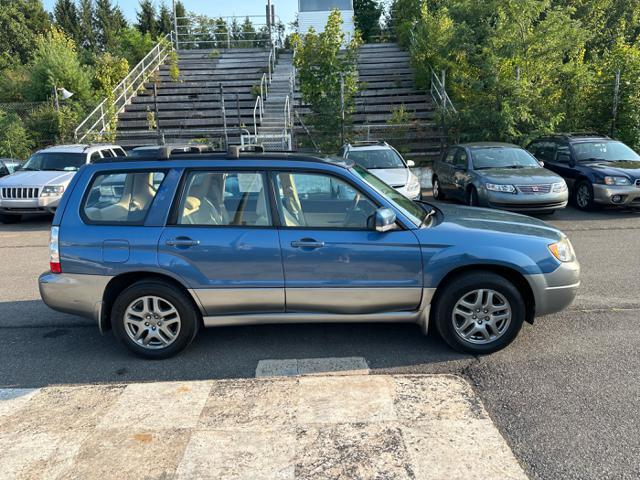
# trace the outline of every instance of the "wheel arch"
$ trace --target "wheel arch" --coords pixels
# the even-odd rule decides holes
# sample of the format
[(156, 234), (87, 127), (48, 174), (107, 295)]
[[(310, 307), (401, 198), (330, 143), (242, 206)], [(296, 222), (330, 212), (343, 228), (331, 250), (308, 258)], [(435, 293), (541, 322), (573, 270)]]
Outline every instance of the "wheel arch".
[(111, 313), (114, 301), (127, 288), (136, 283), (142, 281), (160, 281), (168, 284), (180, 290), (190, 298), (201, 322), (203, 312), (198, 300), (190, 291), (186, 286), (172, 276), (152, 271), (133, 271), (120, 274), (111, 279), (105, 288), (103, 295), (102, 303), (103, 307), (100, 315), (99, 324), (100, 330), (103, 334), (111, 328)]
[[(467, 265), (456, 268), (447, 273), (438, 284), (433, 298), (431, 303), (434, 304), (438, 301), (439, 296), (444, 289), (444, 287), (453, 282), (460, 276), (472, 273), (490, 272), (501, 276), (512, 283), (522, 295), (525, 305), (526, 315), (525, 319), (528, 323), (533, 324), (535, 315), (535, 299), (533, 291), (529, 283), (523, 275), (515, 269), (500, 265), (488, 264), (475, 264), (471, 265)], [(431, 309), (432, 314), (436, 309)]]

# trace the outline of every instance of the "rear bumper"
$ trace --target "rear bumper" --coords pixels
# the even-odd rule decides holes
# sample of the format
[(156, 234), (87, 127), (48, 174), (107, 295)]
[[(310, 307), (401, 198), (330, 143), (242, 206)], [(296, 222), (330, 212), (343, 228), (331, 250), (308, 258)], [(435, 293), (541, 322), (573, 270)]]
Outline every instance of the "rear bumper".
[(528, 275), (527, 279), (530, 285), (534, 295), (536, 316), (540, 316), (555, 313), (563, 310), (572, 304), (577, 294), (580, 284), (580, 264), (575, 260), (574, 262), (563, 263), (553, 272), (545, 274)]
[[(611, 186), (595, 184), (593, 185), (594, 201), (599, 204), (625, 206), (640, 206), (640, 188), (634, 185), (628, 186)], [(621, 197), (619, 201), (612, 201), (615, 196)]]
[(98, 323), (101, 318), (103, 297), (106, 286), (113, 277), (96, 275), (70, 274), (54, 274), (47, 272), (39, 276), (39, 288), (42, 299), (51, 309), (93, 319)]

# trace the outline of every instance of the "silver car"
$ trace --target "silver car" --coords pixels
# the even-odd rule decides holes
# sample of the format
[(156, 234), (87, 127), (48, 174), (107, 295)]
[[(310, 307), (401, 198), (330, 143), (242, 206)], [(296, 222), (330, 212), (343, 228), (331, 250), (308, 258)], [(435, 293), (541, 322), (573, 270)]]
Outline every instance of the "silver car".
[(113, 145), (62, 145), (41, 150), (33, 154), (25, 164), (14, 173), (0, 179), (0, 223), (12, 223), (19, 222), (24, 214), (50, 214), (54, 213), (66, 188), (75, 174), (83, 165), (105, 157), (127, 156), (121, 146)]
[(414, 200), (421, 199), (421, 187), (419, 179), (409, 168), (415, 167), (415, 162), (410, 160), (406, 161), (395, 148), (385, 142), (371, 141), (364, 141), (344, 145), (338, 152), (339, 156), (353, 161), (364, 168), (408, 198)]
[(563, 178), (547, 169), (527, 151), (515, 145), (503, 143), (484, 142), (457, 145), (450, 148), (441, 159), (434, 163), (432, 183), (434, 198), (439, 200), (449, 198), (460, 200), (471, 206), (487, 207), (513, 211), (551, 213), (566, 206), (568, 201), (568, 187)]

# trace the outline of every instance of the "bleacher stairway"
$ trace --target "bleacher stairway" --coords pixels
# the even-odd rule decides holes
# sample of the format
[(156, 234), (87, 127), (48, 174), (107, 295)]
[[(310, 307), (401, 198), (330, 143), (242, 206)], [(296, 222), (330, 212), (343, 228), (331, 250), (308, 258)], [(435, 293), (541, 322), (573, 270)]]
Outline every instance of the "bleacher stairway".
[[(225, 119), (231, 143), (239, 143), (239, 128), (253, 129), (253, 112), (256, 96), (263, 74), (268, 71), (269, 51), (261, 48), (236, 48), (225, 50), (182, 50), (178, 52), (179, 81), (172, 81), (168, 64), (163, 65), (150, 81), (146, 83), (143, 91), (138, 94), (118, 117), (117, 141), (124, 146), (132, 146), (157, 143), (158, 133), (149, 123), (150, 112), (155, 112), (156, 104), (158, 113), (155, 119), (159, 130), (163, 132), (167, 142), (180, 142), (204, 138), (223, 138)], [(227, 115), (223, 115), (222, 97)], [(154, 100), (154, 82), (156, 86), (157, 95)]]

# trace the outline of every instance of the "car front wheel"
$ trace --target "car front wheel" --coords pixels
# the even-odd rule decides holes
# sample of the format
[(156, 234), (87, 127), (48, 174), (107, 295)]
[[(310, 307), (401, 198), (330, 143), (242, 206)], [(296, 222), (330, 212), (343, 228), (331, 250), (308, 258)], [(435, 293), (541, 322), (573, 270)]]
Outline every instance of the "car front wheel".
[(113, 305), (111, 320), (115, 335), (125, 346), (138, 355), (146, 358), (157, 359), (173, 356), (188, 346), (198, 332), (199, 320), (195, 306), (185, 293), (162, 281), (151, 280), (139, 282), (124, 290), (117, 298)]
[(434, 177), (432, 182), (432, 186), (433, 198), (437, 200), (444, 200), (445, 196), (443, 192), (442, 193), (442, 188), (439, 179), (436, 177)]
[(504, 348), (514, 340), (521, 328), (526, 316), (526, 309), (522, 296), (514, 284), (502, 276), (489, 272), (474, 272), (459, 275), (452, 281), (448, 282), (438, 294), (432, 317), (439, 332), (448, 345), (461, 352), (475, 354), (489, 354)]
[(573, 194), (573, 199), (575, 204), (579, 209), (587, 211), (593, 209), (595, 205), (594, 201), (594, 197), (593, 186), (589, 182), (585, 180), (580, 182), (575, 188)]

